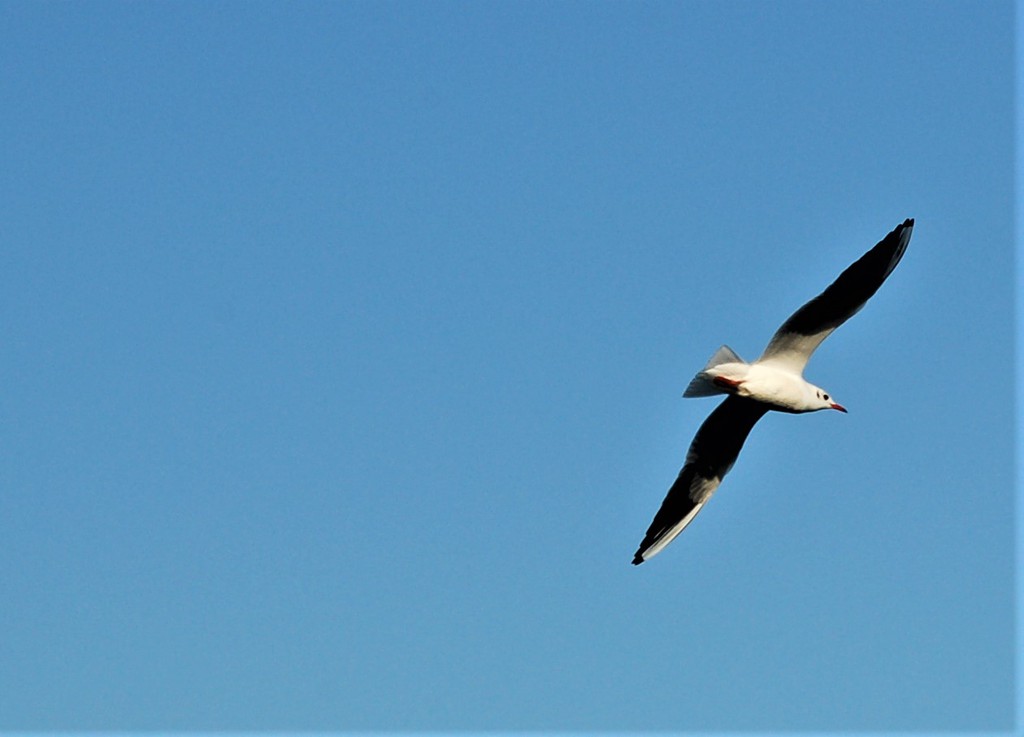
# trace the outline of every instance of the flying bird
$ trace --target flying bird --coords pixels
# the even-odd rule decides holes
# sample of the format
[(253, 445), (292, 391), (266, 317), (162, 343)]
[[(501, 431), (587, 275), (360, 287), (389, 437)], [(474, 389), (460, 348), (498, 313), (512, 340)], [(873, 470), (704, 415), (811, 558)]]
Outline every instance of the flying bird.
[(814, 350), (837, 328), (862, 308), (900, 262), (911, 238), (914, 220), (907, 219), (843, 272), (825, 291), (801, 307), (779, 327), (761, 356), (752, 363), (745, 362), (724, 344), (689, 384), (684, 394), (685, 398), (729, 394), (701, 425), (689, 448), (683, 465), (631, 562), (637, 566), (663, 550), (698, 514), (731, 468), (754, 424), (770, 410), (799, 413), (830, 409), (847, 412), (828, 392), (804, 380), (803, 371)]

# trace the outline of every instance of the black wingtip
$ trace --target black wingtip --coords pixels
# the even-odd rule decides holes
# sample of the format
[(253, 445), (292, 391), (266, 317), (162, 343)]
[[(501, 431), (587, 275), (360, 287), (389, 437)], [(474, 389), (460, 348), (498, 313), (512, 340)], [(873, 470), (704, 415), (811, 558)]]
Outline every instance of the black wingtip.
[(639, 565), (645, 561), (641, 554), (637, 552), (634, 557), (632, 561), (632, 565)]

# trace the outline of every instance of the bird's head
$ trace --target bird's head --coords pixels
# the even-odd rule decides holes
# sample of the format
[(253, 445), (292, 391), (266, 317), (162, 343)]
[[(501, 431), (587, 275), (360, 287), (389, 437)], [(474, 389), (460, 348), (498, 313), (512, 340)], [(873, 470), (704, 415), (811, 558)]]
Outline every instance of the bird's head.
[(829, 393), (819, 387), (814, 387), (815, 396), (811, 398), (812, 406), (812, 411), (827, 409), (834, 409), (846, 413), (847, 411), (843, 406), (835, 402)]

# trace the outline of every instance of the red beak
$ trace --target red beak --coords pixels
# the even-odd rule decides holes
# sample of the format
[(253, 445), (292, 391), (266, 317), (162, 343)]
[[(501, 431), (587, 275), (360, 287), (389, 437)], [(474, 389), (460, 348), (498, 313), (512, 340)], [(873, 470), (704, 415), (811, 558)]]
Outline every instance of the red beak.
[(840, 411), (847, 414), (847, 410), (842, 406), (836, 403), (833, 403), (829, 406), (833, 409)]

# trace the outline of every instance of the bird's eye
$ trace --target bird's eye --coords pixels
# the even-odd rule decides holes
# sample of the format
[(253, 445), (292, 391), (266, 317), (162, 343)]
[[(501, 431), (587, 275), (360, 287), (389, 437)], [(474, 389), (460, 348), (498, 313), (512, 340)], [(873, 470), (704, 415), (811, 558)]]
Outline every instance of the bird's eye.
[(829, 395), (825, 394), (823, 397), (825, 401), (829, 401)]

